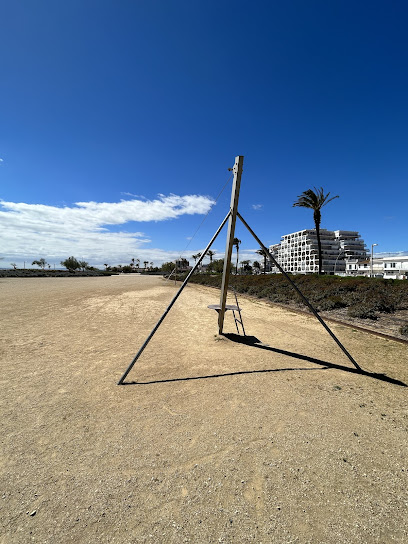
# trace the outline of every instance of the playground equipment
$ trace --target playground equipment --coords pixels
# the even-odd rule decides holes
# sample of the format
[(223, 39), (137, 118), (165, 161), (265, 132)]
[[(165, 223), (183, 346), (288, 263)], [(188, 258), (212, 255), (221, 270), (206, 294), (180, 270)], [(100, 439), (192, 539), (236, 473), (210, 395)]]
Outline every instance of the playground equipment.
[[(232, 310), (236, 327), (239, 334), (238, 326), (240, 322), (244, 336), (245, 334), (240, 308), (236, 297), (236, 305), (226, 305), (230, 274), (230, 264), (235, 233), (236, 219), (238, 218), (248, 230), (257, 242), (268, 258), (280, 271), (295, 290), (312, 313), (321, 324), (359, 372), (364, 372), (348, 351), (321, 317), (316, 310), (280, 265), (244, 219), (238, 211), (238, 205), (244, 156), (237, 156), (233, 169), (233, 181), (230, 208), (225, 218), (192, 269), (187, 276), (176, 294), (163, 314), (150, 333), (117, 384), (121, 386), (131, 370), (180, 295), (188, 283), (191, 277), (199, 267), (202, 261), (226, 223), (228, 222), (228, 226), (222, 279), (220, 300), (219, 304), (208, 306), (218, 312), (218, 323), (219, 335), (223, 334), (225, 311)], [(238, 311), (239, 319), (235, 316)]]

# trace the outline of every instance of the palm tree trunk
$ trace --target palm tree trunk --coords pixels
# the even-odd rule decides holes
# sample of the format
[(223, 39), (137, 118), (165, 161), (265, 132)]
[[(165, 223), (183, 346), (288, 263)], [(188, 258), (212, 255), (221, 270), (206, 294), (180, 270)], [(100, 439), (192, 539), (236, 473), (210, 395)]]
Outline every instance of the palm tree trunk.
[(320, 210), (314, 210), (314, 220), (316, 229), (316, 233), (318, 246), (318, 274), (321, 275), (322, 273), (322, 249), (321, 244), (320, 231), (321, 215)]

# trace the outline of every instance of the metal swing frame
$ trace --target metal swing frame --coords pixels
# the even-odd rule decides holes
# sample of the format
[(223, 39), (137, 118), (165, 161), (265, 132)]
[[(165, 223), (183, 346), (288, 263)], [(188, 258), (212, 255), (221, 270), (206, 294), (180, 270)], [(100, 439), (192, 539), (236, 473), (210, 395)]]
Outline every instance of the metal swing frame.
[[(363, 373), (362, 369), (308, 300), (266, 247), (244, 219), (238, 211), (238, 204), (244, 156), (237, 156), (232, 170), (234, 175), (232, 188), (230, 209), (200, 257), (185, 279), (178, 291), (152, 330), (119, 380), (117, 385), (123, 385), (124, 381), (156, 332), (178, 298), (188, 283), (191, 277), (199, 267), (202, 261), (228, 220), (228, 227), (221, 289), (220, 304), (210, 306), (218, 312), (218, 324), (219, 334), (223, 334), (224, 319), (226, 310), (232, 310), (238, 333), (238, 323), (240, 323), (245, 334), (241, 312), (236, 298), (237, 305), (233, 308), (226, 304), (230, 273), (229, 264), (231, 260), (237, 216), (249, 231), (269, 259), (280, 271), (295, 290), (309, 309), (325, 329), (358, 371)], [(235, 311), (239, 313), (239, 321), (236, 317)]]

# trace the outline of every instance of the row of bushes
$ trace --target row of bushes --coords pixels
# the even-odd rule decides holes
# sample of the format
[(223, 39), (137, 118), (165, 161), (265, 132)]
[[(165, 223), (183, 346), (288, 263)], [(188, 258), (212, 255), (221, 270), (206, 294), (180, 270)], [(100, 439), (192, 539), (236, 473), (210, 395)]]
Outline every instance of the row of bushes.
[(83, 271), (56, 270), (44, 269), (20, 269), (10, 270), (0, 270), (0, 277), (24, 278), (31, 277), (74, 277), (95, 276), (99, 276), (112, 275), (112, 272), (99, 270), (96, 269)]
[[(306, 275), (291, 275), (291, 279), (310, 302), (318, 311), (325, 311), (340, 308), (346, 308), (349, 315), (353, 317), (376, 319), (378, 312), (394, 313), (396, 309), (408, 309), (408, 281), (400, 280), (388, 280), (363, 277), (349, 277)], [(273, 302), (285, 304), (296, 303), (303, 304), (299, 296), (283, 275), (278, 274), (274, 275), (248, 276), (230, 276), (230, 287), (234, 287), (237, 292), (267, 299)], [(195, 275), (191, 278), (192, 282), (215, 287), (221, 287), (221, 275)]]

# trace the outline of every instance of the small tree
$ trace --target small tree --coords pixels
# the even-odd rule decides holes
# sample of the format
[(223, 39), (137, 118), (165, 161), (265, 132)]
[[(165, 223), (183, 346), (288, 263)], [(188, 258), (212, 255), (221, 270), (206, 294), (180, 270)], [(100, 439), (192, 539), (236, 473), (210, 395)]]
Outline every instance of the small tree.
[(85, 261), (78, 261), (79, 266), (82, 271), (84, 271), (88, 269), (89, 267), (89, 263)]
[(161, 269), (164, 273), (170, 273), (174, 270), (175, 266), (175, 263), (173, 262), (166, 262), (162, 264)]
[[(212, 264), (212, 271), (215, 273), (223, 273), (224, 261), (224, 259), (217, 259), (219, 260), (214, 260)], [(230, 263), (230, 272), (232, 268), (232, 263)]]
[(80, 263), (75, 257), (71, 256), (60, 263), (62, 265), (70, 271), (74, 271), (81, 268), (81, 264)]
[(47, 263), (45, 259), (43, 258), (39, 258), (41, 259), (35, 260), (32, 262), (32, 266), (33, 265), (39, 266), (41, 269), (45, 269), (45, 267)]
[(235, 246), (237, 254), (236, 259), (236, 274), (238, 274), (238, 265), (239, 251), (239, 247), (241, 243), (241, 240), (237, 238), (234, 238), (233, 241), (233, 245)]
[(10, 264), (13, 268), (15, 271), (17, 268), (17, 264), (15, 263), (10, 263)]

